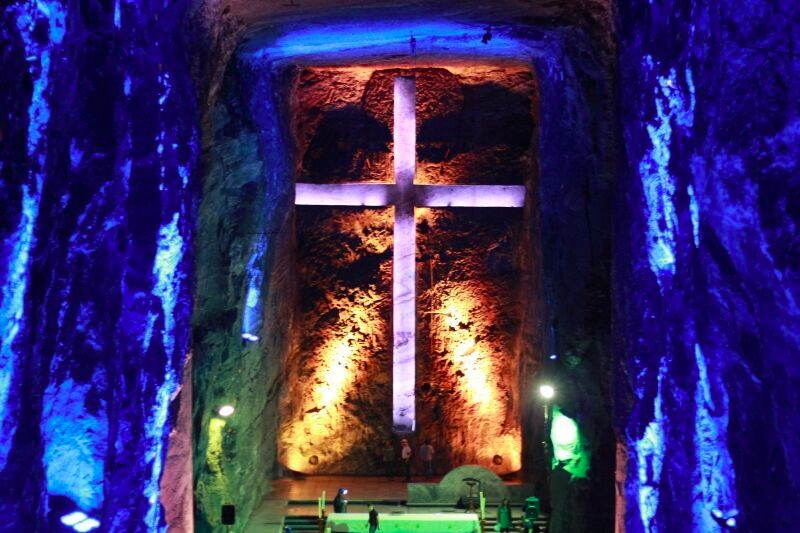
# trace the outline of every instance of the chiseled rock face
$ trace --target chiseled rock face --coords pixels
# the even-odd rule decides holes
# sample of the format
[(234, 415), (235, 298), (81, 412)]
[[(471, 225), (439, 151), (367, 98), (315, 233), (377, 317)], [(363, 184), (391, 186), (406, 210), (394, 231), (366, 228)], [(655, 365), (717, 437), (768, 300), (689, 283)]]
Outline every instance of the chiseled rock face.
[(170, 402), (179, 388), (181, 365), (188, 346), (195, 197), (193, 183), (197, 146), (197, 114), (180, 32), (174, 32), (187, 7), (179, 1), (168, 9), (127, 4), (116, 14), (112, 4), (68, 4), (45, 1), (5, 5), (0, 23), (3, 117), (0, 121), (0, 170), (2, 174), (0, 343), (0, 507), (5, 528), (21, 531), (56, 531), (61, 516), (79, 510), (105, 530), (140, 531), (157, 527), (165, 521), (158, 495), (170, 424)]
[[(278, 403), (283, 381), (282, 369), (293, 329), (294, 297), (294, 265), (290, 254), (294, 232), (291, 209), (284, 209), (290, 179), (282, 175), (279, 153), (266, 160), (263, 132), (268, 129), (254, 124), (253, 101), (261, 108), (270, 100), (258, 88), (242, 83), (248, 73), (231, 68), (217, 104), (207, 117), (206, 150), (204, 155), (203, 200), (199, 210), (197, 243), (196, 296), (193, 318), (193, 410), (194, 440), (195, 531), (208, 531), (220, 527), (220, 510), (223, 502), (237, 505), (238, 527), (244, 527), (249, 514), (269, 486), (275, 463)], [(218, 415), (219, 406), (232, 404), (236, 412), (227, 419)]]
[[(181, 453), (188, 422), (175, 400), (190, 331), (195, 342), (192, 426), (198, 531), (218, 525), (220, 502), (237, 502), (241, 527), (273, 471), (284, 358), (296, 333), (292, 247), (294, 223), (286, 206), (294, 170), (278, 154), (288, 155), (289, 121), (274, 104), (290, 99), (266, 72), (230, 59), (243, 31), (273, 18), (276, 26), (298, 24), (292, 2), (207, 2), (193, 5), (188, 22), (183, 1), (166, 7), (126, 2), (67, 4), (46, 1), (14, 3), (3, 10), (0, 32), (0, 117), (2, 284), (0, 356), (0, 482), (0, 509), (8, 528), (54, 530), (61, 515), (78, 509), (101, 522), (101, 529), (137, 531), (186, 522)], [(520, 59), (533, 64), (539, 78), (541, 119), (539, 205), (530, 204), (522, 237), (531, 254), (517, 257), (533, 288), (521, 317), (526, 338), (511, 348), (521, 353), (519, 395), (523, 464), (534, 465), (541, 427), (534, 416), (529, 386), (547, 330), (557, 348), (587, 331), (600, 337), (597, 349), (585, 350), (567, 373), (578, 383), (575, 419), (596, 428), (600, 443), (604, 436), (602, 382), (608, 321), (601, 295), (608, 285), (607, 167), (611, 159), (608, 106), (610, 16), (608, 3), (583, 1), (536, 6), (512, 0), (503, 3), (469, 2), (435, 4), (439, 17), (454, 15), (477, 26), (488, 16), (534, 43), (535, 56)], [(432, 13), (418, 5), (323, 1), (303, 6), (320, 22), (343, 5), (425, 18)], [(437, 161), (439, 147), (432, 143), (420, 160), (431, 180), (461, 175)], [(169, 465), (178, 469), (162, 478), (168, 434), (176, 416), (181, 425)], [(495, 160), (472, 161), (468, 152), (456, 159), (488, 178)], [(236, 404), (236, 416), (223, 422), (214, 411), (226, 400)], [(203, 119), (203, 173), (196, 172), (199, 117)], [(176, 483), (162, 492), (166, 513), (158, 506), (159, 479)], [(502, 178), (525, 181), (524, 173), (509, 167)], [(518, 250), (499, 248), (499, 267)], [(451, 77), (435, 71), (448, 92), (454, 89)], [(244, 332), (260, 337), (256, 343), (242, 344)], [(524, 168), (524, 154), (513, 152), (511, 158)], [(378, 84), (370, 101), (384, 102)], [(202, 187), (204, 203), (198, 214), (195, 203)], [(193, 278), (196, 282), (196, 303), (190, 304)], [(516, 128), (497, 127), (498, 137)]]
[[(417, 214), (417, 428), (413, 448), (430, 439), (436, 451), (437, 470), (444, 472), (462, 464), (481, 464), (502, 474), (520, 470), (522, 448), (519, 405), (520, 353), (532, 355), (539, 347), (523, 347), (522, 312), (521, 295), (534, 289), (523, 284), (522, 264), (531, 265), (523, 236), (523, 209), (417, 209)], [(297, 344), (287, 363), (279, 459), (290, 469), (310, 473), (372, 473), (380, 466), (380, 443), (391, 437), (392, 370), (391, 297), (393, 215), (391, 209), (300, 207), (297, 212), (299, 290), (302, 322), (297, 329)], [(292, 101), (298, 141), (298, 181), (317, 183), (356, 182), (394, 182), (390, 149), (394, 77), (415, 74), (418, 130), (419, 184), (530, 184), (534, 171), (536, 85), (529, 69), (507, 66), (460, 66), (415, 69), (379, 68), (306, 69), (298, 74)]]
[(800, 117), (797, 75), (800, 62), (795, 51), (800, 4), (777, 0), (742, 3), (724, 1), (713, 6), (701, 2), (629, 3), (621, 4), (621, 112), (627, 164), (617, 184), (615, 297), (617, 322), (618, 384), (615, 400), (629, 459), (625, 487), (627, 531), (716, 531), (715, 509), (726, 517), (736, 512), (739, 531), (779, 531), (795, 529), (800, 517), (800, 419), (797, 414), (800, 400), (800, 346), (799, 271)]

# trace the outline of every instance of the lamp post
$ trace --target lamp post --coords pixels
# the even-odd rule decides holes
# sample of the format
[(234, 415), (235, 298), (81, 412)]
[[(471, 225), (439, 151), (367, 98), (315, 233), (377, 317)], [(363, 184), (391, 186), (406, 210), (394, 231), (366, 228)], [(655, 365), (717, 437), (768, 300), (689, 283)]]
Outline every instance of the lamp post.
[(547, 383), (542, 383), (539, 388), (539, 393), (543, 400), (544, 427), (544, 431), (542, 443), (545, 453), (545, 459), (547, 464), (546, 469), (549, 474), (551, 461), (550, 452), (550, 447), (548, 443), (550, 427), (550, 402), (555, 396), (555, 390), (553, 386)]

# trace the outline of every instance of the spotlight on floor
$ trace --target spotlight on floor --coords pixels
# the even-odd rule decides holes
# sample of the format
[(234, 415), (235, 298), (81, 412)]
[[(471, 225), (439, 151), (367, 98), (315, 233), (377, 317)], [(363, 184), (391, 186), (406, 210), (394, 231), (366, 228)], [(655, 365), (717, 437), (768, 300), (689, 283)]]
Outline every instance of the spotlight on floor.
[(85, 533), (97, 528), (100, 526), (100, 522), (94, 518), (88, 517), (84, 512), (76, 511), (60, 517), (61, 524), (72, 527), (72, 529), (79, 533)]
[(86, 514), (80, 511), (76, 511), (68, 514), (61, 517), (60, 521), (65, 525), (72, 526), (87, 519), (88, 518)]
[(543, 399), (549, 400), (553, 398), (555, 394), (555, 390), (552, 385), (544, 384), (539, 387), (539, 392)]
[(226, 418), (230, 416), (234, 413), (235, 409), (232, 405), (227, 404), (222, 406), (218, 409), (218, 414), (221, 416)]

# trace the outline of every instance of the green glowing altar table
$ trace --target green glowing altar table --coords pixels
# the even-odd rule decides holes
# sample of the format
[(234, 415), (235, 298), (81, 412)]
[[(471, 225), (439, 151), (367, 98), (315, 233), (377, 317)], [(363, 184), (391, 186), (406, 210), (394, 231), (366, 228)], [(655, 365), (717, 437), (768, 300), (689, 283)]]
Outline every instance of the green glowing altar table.
[[(477, 514), (471, 513), (422, 513), (396, 514), (380, 513), (379, 518), (379, 532), (384, 533), (480, 533), (480, 526)], [(335, 513), (328, 516), (326, 532), (335, 533), (368, 533), (368, 513)]]

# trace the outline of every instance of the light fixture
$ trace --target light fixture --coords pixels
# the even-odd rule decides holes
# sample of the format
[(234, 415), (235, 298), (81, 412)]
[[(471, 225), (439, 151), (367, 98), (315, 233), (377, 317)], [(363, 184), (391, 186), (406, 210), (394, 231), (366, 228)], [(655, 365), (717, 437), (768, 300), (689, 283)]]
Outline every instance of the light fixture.
[(100, 526), (100, 522), (92, 518), (88, 518), (73, 526), (73, 529), (79, 533), (85, 533), (97, 528)]
[(97, 528), (100, 526), (100, 522), (93, 518), (89, 517), (84, 513), (80, 511), (76, 511), (60, 517), (60, 520), (64, 525), (72, 527), (72, 529), (79, 533), (85, 533)]
[(555, 390), (552, 385), (544, 384), (539, 387), (539, 392), (542, 397), (547, 400), (552, 399), (555, 394)]
[(60, 517), (60, 521), (67, 526), (72, 526), (87, 519), (87, 515), (80, 511), (76, 511)]
[(221, 406), (218, 410), (218, 414), (223, 417), (228, 417), (232, 415), (234, 413), (235, 409), (232, 405), (228, 404)]
[(712, 517), (717, 524), (724, 530), (731, 530), (736, 528), (737, 524), (736, 516), (737, 516), (739, 512), (737, 508), (729, 511), (724, 512), (718, 508), (714, 508), (711, 512)]
[(252, 342), (256, 342), (259, 341), (259, 336), (249, 333), (243, 333), (242, 335), (242, 339), (246, 341)]
[(554, 353), (549, 356), (550, 361), (551, 360), (556, 360), (558, 358), (557, 354)]

